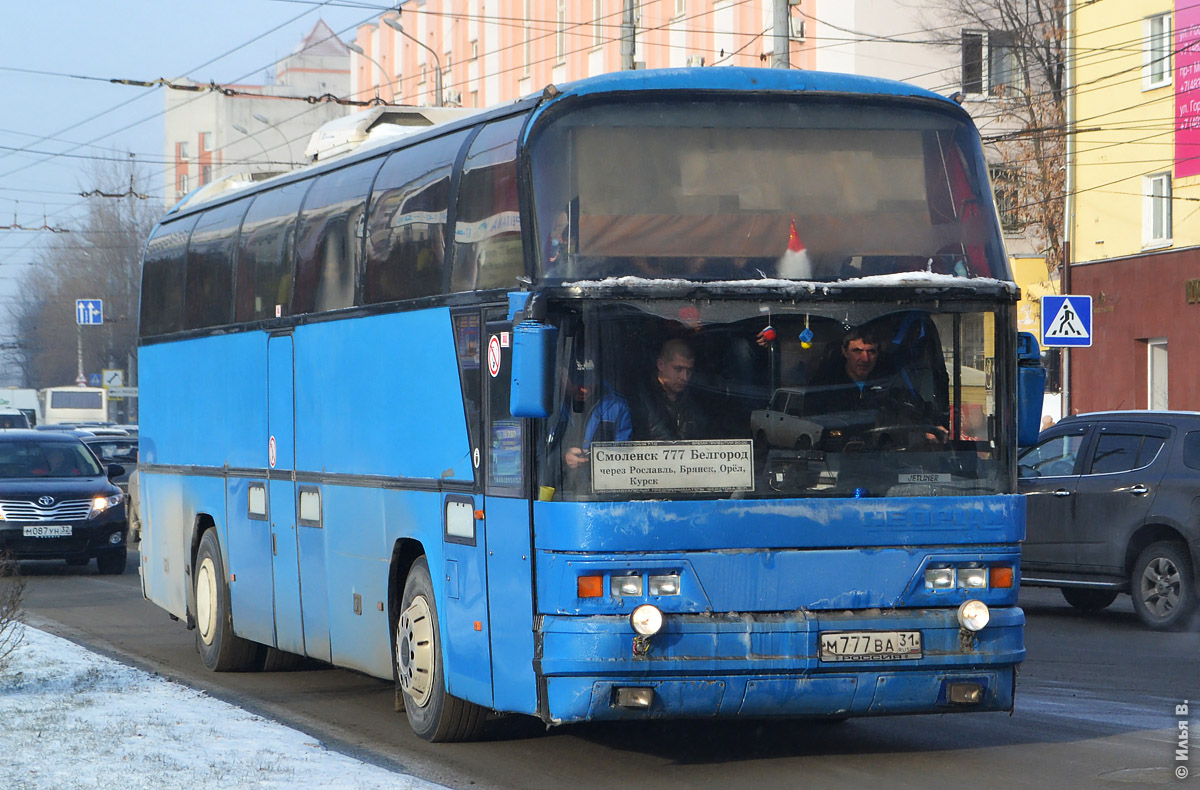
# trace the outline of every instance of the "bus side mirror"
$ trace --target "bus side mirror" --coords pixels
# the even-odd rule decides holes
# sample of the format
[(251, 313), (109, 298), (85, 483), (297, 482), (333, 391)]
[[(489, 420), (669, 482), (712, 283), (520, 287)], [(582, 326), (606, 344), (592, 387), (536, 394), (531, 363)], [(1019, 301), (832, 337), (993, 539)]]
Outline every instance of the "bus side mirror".
[(1018, 337), (1017, 354), (1018, 358), (1017, 383), (1018, 447), (1026, 447), (1036, 444), (1040, 429), (1040, 422), (1045, 390), (1046, 372), (1041, 360), (1040, 348), (1035, 336), (1028, 332), (1019, 332)]
[(554, 385), (553, 371), (558, 331), (556, 327), (531, 320), (524, 320), (513, 328), (512, 377), (510, 396), (510, 413), (516, 417), (543, 418), (550, 415)]

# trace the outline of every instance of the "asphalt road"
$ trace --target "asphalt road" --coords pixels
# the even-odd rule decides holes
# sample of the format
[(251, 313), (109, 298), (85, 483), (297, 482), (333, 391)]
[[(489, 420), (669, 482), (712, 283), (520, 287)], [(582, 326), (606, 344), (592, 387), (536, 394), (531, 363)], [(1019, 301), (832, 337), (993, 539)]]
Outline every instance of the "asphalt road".
[(1072, 610), (1054, 590), (1025, 589), (1020, 600), (1027, 613), (1027, 659), (1020, 672), (1016, 712), (850, 720), (840, 724), (770, 721), (575, 725), (546, 730), (539, 722), (515, 716), (493, 723), (489, 740), (473, 744), (431, 745), (417, 739), (394, 708), (391, 684), (351, 672), (317, 666), (286, 673), (211, 674), (202, 668), (195, 650), (193, 633), (141, 598), (134, 552), (125, 576), (100, 577), (93, 568), (69, 568), (60, 563), (26, 563), (26, 608), (30, 624), (306, 731), (337, 750), (456, 788), (669, 788), (786, 787), (839, 788), (872, 786), (915, 789), (981, 787), (1034, 788), (1200, 786), (1200, 746), (1193, 747), (1188, 781), (1176, 780), (1177, 704), (1191, 699), (1191, 731), (1200, 733), (1200, 633), (1154, 633), (1141, 627), (1124, 595), (1108, 611), (1086, 614)]

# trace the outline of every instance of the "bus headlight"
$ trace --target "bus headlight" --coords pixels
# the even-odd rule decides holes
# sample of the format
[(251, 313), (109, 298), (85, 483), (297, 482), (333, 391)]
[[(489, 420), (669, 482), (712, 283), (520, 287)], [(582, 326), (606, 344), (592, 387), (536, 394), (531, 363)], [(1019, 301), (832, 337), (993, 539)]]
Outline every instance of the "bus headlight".
[(653, 596), (680, 595), (680, 579), (679, 575), (673, 574), (666, 575), (651, 575), (648, 580), (649, 586), (649, 594)]
[(953, 589), (955, 586), (955, 568), (947, 566), (931, 566), (924, 571), (925, 589), (936, 590)]
[(618, 597), (626, 597), (641, 596), (643, 593), (643, 581), (641, 576), (613, 576), (611, 579), (611, 595)]
[(960, 625), (964, 630), (976, 632), (984, 628), (990, 620), (990, 611), (986, 604), (979, 600), (971, 599), (961, 604), (957, 612), (957, 618)]
[(663, 623), (663, 614), (656, 606), (649, 604), (643, 604), (634, 609), (630, 617), (631, 627), (640, 636), (647, 637), (655, 635), (661, 630)]
[(961, 589), (986, 589), (988, 585), (989, 572), (988, 568), (978, 567), (959, 568), (957, 586)]

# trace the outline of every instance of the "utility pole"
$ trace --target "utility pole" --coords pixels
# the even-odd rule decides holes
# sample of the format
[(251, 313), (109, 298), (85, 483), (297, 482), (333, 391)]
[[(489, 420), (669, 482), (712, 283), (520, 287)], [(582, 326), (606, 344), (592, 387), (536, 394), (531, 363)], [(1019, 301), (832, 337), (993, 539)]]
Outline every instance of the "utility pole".
[(635, 9), (637, 0), (624, 0), (621, 34), (621, 48), (622, 70), (634, 70), (635, 66), (634, 58), (635, 42)]
[(772, 68), (790, 69), (790, 0), (773, 0), (774, 4), (773, 11), (773, 47)]

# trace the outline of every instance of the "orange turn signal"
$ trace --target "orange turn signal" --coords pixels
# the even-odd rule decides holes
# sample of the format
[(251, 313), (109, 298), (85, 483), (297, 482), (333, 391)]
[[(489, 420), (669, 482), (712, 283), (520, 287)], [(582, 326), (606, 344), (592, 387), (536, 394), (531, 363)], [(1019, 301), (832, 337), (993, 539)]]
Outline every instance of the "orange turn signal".
[(577, 578), (577, 587), (578, 597), (585, 598), (602, 597), (604, 592), (604, 577), (599, 575), (581, 576)]
[(1012, 588), (1014, 581), (1014, 568), (1006, 566), (997, 566), (989, 568), (990, 584), (992, 589), (1003, 588)]

